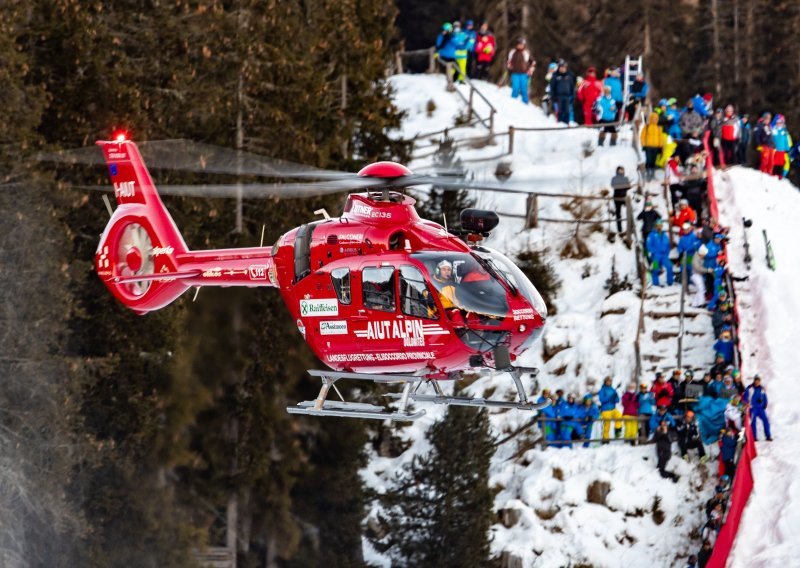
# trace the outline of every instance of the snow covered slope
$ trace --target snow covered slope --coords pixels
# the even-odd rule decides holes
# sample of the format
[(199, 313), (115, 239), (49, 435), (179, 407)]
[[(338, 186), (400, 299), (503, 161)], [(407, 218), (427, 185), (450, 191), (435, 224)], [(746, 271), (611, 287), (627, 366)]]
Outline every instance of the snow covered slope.
[[(595, 566), (673, 566), (699, 549), (699, 541), (689, 536), (705, 522), (701, 508), (712, 487), (713, 468), (672, 459), (668, 468), (681, 476), (676, 485), (660, 477), (655, 467), (655, 447), (609, 446), (561, 450), (532, 447), (538, 432), (534, 427), (499, 446), (491, 467), (491, 483), (499, 490), (494, 504), (499, 520), (493, 527), (492, 554), (516, 558), (527, 568), (585, 564)], [(478, 195), (479, 206), (500, 211), (501, 223), (487, 244), (511, 254), (530, 248), (545, 249), (562, 283), (555, 314), (549, 316), (542, 343), (545, 348), (526, 354), (520, 364), (541, 368), (537, 387), (560, 388), (580, 394), (598, 389), (606, 375), (622, 388), (634, 377), (635, 347), (640, 301), (635, 289), (608, 297), (604, 285), (611, 272), (612, 258), (620, 276), (637, 283), (634, 254), (618, 239), (611, 243), (604, 232), (581, 231), (593, 256), (583, 259), (561, 258), (559, 252), (575, 233), (575, 223), (542, 223), (538, 229), (524, 231), (523, 220), (502, 214), (525, 211), (525, 196), (484, 193)], [(597, 132), (581, 129), (518, 134), (513, 156), (504, 156), (506, 139), (482, 148), (464, 147), (458, 154), (477, 179), (492, 180), (498, 160), (510, 161), (514, 172), (508, 183), (549, 193), (560, 192), (595, 194), (607, 187), (617, 165), (623, 165), (633, 179), (638, 160), (627, 133), (616, 148), (597, 148)], [(408, 113), (401, 134), (406, 137), (450, 127), (466, 106), (456, 94), (446, 92), (443, 76), (393, 76), (397, 104)], [(371, 451), (370, 462), (363, 474), (368, 486), (383, 492), (397, 469), (427, 449), (425, 430), (445, 413), (442, 407), (428, 407), (426, 417), (399, 431), (411, 446), (397, 458), (381, 457)], [(509, 89), (477, 83), (498, 111), (495, 132), (507, 131), (507, 126), (556, 126), (540, 109), (511, 99)], [(480, 379), (467, 388), (472, 395), (502, 398), (513, 394), (513, 384), (506, 374)], [(532, 420), (529, 412), (492, 412), (491, 425), (498, 440)], [(540, 217), (573, 220), (560, 198), (540, 198)], [(711, 353), (710, 335), (689, 336), (687, 346)], [(484, 126), (453, 130), (455, 140), (486, 135)], [(367, 560), (387, 567), (390, 562), (364, 543)], [(411, 170), (424, 172), (433, 163), (429, 156), (411, 162)], [(419, 141), (414, 155), (429, 155), (435, 147), (428, 139)], [(665, 350), (650, 338), (644, 347), (655, 353)], [(531, 379), (524, 379), (529, 392), (536, 387)], [(661, 195), (656, 184), (647, 191)], [(673, 362), (665, 359), (660, 366), (668, 368)], [(608, 216), (603, 208), (592, 216)], [(595, 499), (589, 503), (590, 486)]]
[[(754, 489), (744, 514), (730, 563), (734, 567), (798, 566), (800, 551), (800, 427), (800, 384), (797, 373), (800, 366), (800, 351), (797, 346), (800, 335), (800, 252), (797, 235), (800, 227), (800, 191), (789, 183), (746, 168), (733, 168), (715, 177), (722, 223), (731, 227), (729, 254), (732, 273), (739, 276), (749, 275), (749, 281), (735, 284), (740, 300), (742, 368), (748, 383), (754, 373), (760, 373), (770, 401), (768, 410), (775, 442), (757, 442), (758, 457), (753, 461)], [(752, 258), (751, 271), (747, 271), (744, 260), (744, 233), (742, 215), (752, 219), (754, 224), (747, 232)], [(767, 268), (763, 229), (767, 230), (777, 261), (777, 269), (773, 272)], [(759, 439), (765, 439), (759, 424)]]

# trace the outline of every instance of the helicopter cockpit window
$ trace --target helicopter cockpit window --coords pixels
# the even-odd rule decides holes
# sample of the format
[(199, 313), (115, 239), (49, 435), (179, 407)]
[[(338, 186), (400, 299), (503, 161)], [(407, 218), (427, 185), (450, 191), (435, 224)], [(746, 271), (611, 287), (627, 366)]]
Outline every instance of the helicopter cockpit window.
[(339, 302), (344, 305), (349, 305), (351, 302), (351, 287), (350, 272), (349, 268), (338, 268), (331, 271), (331, 278), (333, 286), (338, 298)]
[(443, 309), (456, 308), (472, 313), (493, 318), (506, 318), (509, 309), (506, 288), (481, 263), (478, 259), (467, 253), (447, 252), (412, 253), (411, 257), (421, 262), (429, 274), (431, 282), (439, 294)]
[(483, 251), (475, 253), (480, 257), (490, 263), (492, 267), (501, 272), (504, 279), (523, 295), (544, 321), (547, 317), (547, 308), (543, 299), (535, 287), (515, 263), (498, 251), (487, 247), (481, 247)]
[(394, 267), (369, 267), (362, 270), (363, 303), (366, 308), (390, 312), (395, 311)]
[(416, 268), (411, 266), (400, 266), (400, 296), (402, 313), (414, 317), (430, 319), (438, 319), (438, 310), (434, 300), (429, 291), (424, 278), (420, 271)]

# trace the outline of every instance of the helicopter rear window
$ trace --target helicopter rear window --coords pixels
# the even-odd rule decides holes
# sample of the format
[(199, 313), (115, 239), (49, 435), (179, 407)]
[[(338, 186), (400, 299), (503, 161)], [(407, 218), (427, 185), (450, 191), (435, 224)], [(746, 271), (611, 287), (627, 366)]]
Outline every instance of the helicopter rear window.
[(400, 291), (401, 309), (404, 314), (414, 317), (430, 319), (438, 319), (438, 310), (424, 279), (419, 270), (411, 266), (400, 266)]
[(363, 303), (366, 308), (383, 311), (391, 312), (395, 312), (395, 302), (394, 269), (391, 267), (369, 267), (362, 270)]
[(338, 268), (331, 271), (331, 278), (334, 289), (341, 304), (348, 305), (351, 303), (351, 297), (350, 272), (349, 268)]

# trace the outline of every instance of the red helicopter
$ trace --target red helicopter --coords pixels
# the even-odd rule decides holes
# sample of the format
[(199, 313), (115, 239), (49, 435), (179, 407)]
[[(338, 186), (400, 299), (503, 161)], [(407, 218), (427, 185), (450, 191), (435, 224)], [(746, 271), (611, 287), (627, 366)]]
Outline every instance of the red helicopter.
[[(419, 218), (413, 198), (395, 190), (422, 183), (440, 183), (392, 162), (372, 163), (356, 174), (340, 174), (332, 185), (339, 192), (343, 185), (368, 191), (349, 194), (341, 217), (332, 218), (324, 210), (316, 211), (324, 217), (284, 233), (273, 246), (197, 251), (189, 249), (159, 195), (136, 144), (121, 135), (112, 141), (97, 141), (105, 158), (118, 205), (103, 233), (95, 257), (96, 272), (116, 298), (139, 315), (165, 307), (191, 287), (212, 286), (277, 287), (305, 342), (330, 369), (308, 371), (323, 382), (317, 398), (286, 409), (295, 414), (402, 420), (416, 420), (426, 412), (409, 410), (409, 401), (536, 410), (543, 407), (527, 400), (520, 378), (523, 373), (536, 373), (537, 369), (514, 366), (514, 362), (540, 338), (547, 315), (545, 304), (533, 284), (508, 257), (479, 243), (500, 221), (494, 212), (467, 208), (460, 214), (464, 240), (435, 223)], [(515, 402), (444, 395), (438, 381), (460, 379), (463, 372), (509, 371), (519, 396)], [(397, 408), (345, 401), (334, 383), (341, 378), (403, 384)], [(419, 394), (421, 384), (432, 385), (433, 394)], [(342, 401), (327, 399), (332, 386)]]

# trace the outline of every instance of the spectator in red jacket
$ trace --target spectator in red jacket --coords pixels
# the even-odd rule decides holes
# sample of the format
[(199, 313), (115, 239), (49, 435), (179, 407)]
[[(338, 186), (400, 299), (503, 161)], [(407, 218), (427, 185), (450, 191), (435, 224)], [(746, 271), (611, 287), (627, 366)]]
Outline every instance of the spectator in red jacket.
[(638, 425), (639, 399), (635, 383), (630, 383), (622, 397), (622, 402), (624, 422), (624, 438), (631, 441), (638, 437)]
[(656, 376), (656, 380), (651, 388), (651, 390), (655, 397), (657, 406), (671, 407), (672, 399), (674, 395), (674, 391), (671, 384), (667, 382), (663, 374), (659, 372)]
[(489, 70), (496, 54), (496, 42), (495, 37), (490, 30), (487, 22), (483, 22), (478, 32), (475, 46), (476, 66), (476, 79), (488, 80), (489, 74)]
[(734, 165), (736, 163), (737, 149), (740, 137), (741, 129), (741, 125), (739, 117), (734, 114), (734, 107), (728, 104), (725, 109), (721, 124), (721, 145), (723, 160), (726, 166)]
[[(684, 198), (679, 200), (679, 211), (674, 215), (673, 225), (679, 227), (683, 227), (684, 223), (690, 223), (691, 225), (695, 225), (697, 220), (697, 213), (691, 208), (687, 199)], [(681, 235), (686, 234), (682, 232)]]
[(603, 93), (603, 83), (597, 78), (595, 67), (589, 67), (586, 72), (586, 76), (577, 91), (577, 100), (581, 105), (583, 110), (584, 124), (590, 125), (594, 123), (594, 119), (593, 106), (595, 102)]

